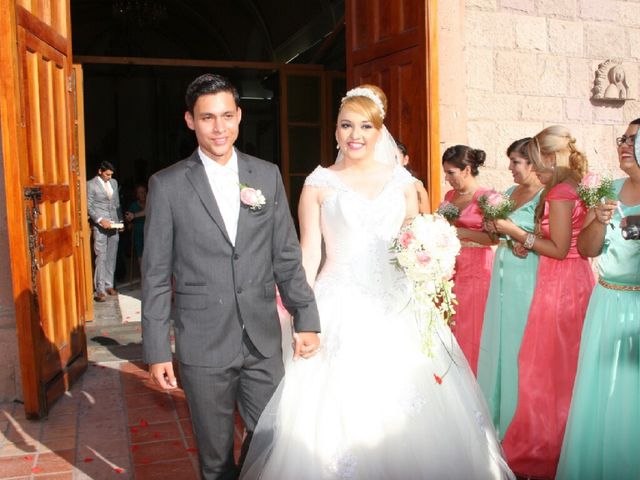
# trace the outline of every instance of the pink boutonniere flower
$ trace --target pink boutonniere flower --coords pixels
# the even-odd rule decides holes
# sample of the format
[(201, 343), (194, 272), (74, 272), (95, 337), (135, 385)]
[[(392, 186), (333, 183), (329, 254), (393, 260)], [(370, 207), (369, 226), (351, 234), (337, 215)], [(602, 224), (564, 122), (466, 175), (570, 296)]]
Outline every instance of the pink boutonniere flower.
[(259, 210), (266, 204), (266, 200), (261, 190), (252, 188), (247, 185), (241, 184), (240, 187), (240, 199), (243, 204), (247, 206), (252, 210)]

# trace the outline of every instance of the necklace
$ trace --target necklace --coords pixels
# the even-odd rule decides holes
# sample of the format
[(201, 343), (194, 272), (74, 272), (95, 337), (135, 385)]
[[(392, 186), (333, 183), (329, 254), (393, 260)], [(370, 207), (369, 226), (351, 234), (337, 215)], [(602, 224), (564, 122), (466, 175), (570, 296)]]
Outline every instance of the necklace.
[(458, 191), (456, 192), (458, 196), (463, 196), (470, 195), (474, 192), (472, 191), (464, 192)]

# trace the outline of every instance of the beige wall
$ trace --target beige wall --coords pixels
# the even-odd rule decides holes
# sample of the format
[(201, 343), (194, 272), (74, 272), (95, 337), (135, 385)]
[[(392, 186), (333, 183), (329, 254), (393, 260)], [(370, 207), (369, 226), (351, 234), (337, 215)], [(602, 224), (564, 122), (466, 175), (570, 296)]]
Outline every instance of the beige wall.
[(438, 0), (441, 138), (442, 149), (457, 143), (464, 143), (487, 151), (487, 162), (479, 177), (480, 184), (505, 189), (511, 182), (504, 151), (513, 140), (534, 134), (550, 124), (563, 124), (569, 127), (577, 142), (578, 147), (586, 153), (592, 170), (611, 173), (615, 178), (623, 174), (617, 167), (615, 138), (623, 133), (628, 122), (640, 116), (640, 102), (634, 99), (621, 104), (598, 105), (590, 100), (598, 65), (610, 58), (621, 58), (631, 97), (640, 99), (640, 0)]

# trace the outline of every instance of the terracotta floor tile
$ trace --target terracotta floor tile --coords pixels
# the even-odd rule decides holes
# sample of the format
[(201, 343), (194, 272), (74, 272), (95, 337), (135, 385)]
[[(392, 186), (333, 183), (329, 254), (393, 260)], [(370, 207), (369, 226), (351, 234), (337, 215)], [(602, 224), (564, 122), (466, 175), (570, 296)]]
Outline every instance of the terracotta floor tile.
[(38, 451), (38, 445), (37, 441), (32, 443), (8, 443), (3, 445), (0, 449), (0, 457), (14, 456), (27, 455), (32, 455)]
[(75, 436), (76, 432), (76, 425), (74, 422), (73, 424), (61, 425), (52, 425), (44, 424), (43, 429), (39, 438), (43, 442), (53, 439), (57, 438)]
[(176, 421), (161, 423), (151, 424), (147, 427), (136, 427), (134, 426), (129, 429), (129, 434), (132, 444), (163, 440), (180, 439), (182, 434)]
[(135, 395), (130, 395), (126, 396), (125, 401), (128, 409), (130, 410), (138, 408), (153, 406), (155, 405), (159, 406), (172, 405), (172, 398), (167, 394), (163, 392), (152, 392), (150, 393), (146, 393)]
[(63, 450), (65, 451), (47, 452), (39, 454), (35, 468), (39, 470), (33, 473), (56, 473), (72, 471), (75, 457), (75, 450)]
[(185, 437), (193, 437), (194, 435), (191, 421), (190, 417), (185, 419), (180, 419), (180, 424), (182, 428)]
[(123, 437), (117, 438), (97, 438), (90, 442), (82, 442), (79, 446), (76, 461), (79, 462), (84, 459), (90, 457), (120, 458), (128, 455), (130, 449), (126, 434), (123, 434)]
[(75, 449), (76, 445), (76, 435), (68, 437), (61, 437), (45, 440), (38, 441), (35, 445), (39, 451), (59, 451), (66, 450)]
[(45, 474), (40, 474), (34, 475), (34, 480), (73, 480), (74, 476), (73, 472), (63, 472), (65, 473)]
[(154, 406), (132, 410), (128, 411), (128, 420), (127, 424), (130, 426), (143, 426), (146, 424), (164, 423), (176, 420), (176, 414), (172, 404), (170, 403), (165, 406)]
[(31, 475), (35, 456), (28, 455), (26, 456), (4, 457), (0, 458), (0, 471), (5, 478)]
[(135, 466), (135, 480), (174, 480), (178, 479), (183, 480), (198, 480), (198, 475), (189, 459), (181, 459), (183, 460), (171, 461)]
[(129, 379), (122, 382), (123, 387), (125, 395), (128, 395), (144, 393), (148, 393), (156, 391), (159, 392), (164, 392), (161, 388), (153, 383), (149, 380), (143, 380)]
[(181, 419), (186, 419), (190, 418), (190, 413), (187, 401), (185, 400), (178, 399), (174, 399), (174, 404), (177, 416)]
[(112, 479), (119, 480), (134, 479), (131, 467), (129, 457), (124, 457), (104, 459), (100, 458), (94, 458), (90, 461), (84, 461), (86, 457), (79, 459), (75, 469), (75, 480), (105, 480)]
[(162, 441), (158, 442), (146, 443), (132, 446), (132, 456), (134, 465), (140, 465), (153, 463), (163, 461), (161, 462), (172, 460), (183, 459), (188, 457), (187, 452), (185, 448), (176, 448), (175, 441)]

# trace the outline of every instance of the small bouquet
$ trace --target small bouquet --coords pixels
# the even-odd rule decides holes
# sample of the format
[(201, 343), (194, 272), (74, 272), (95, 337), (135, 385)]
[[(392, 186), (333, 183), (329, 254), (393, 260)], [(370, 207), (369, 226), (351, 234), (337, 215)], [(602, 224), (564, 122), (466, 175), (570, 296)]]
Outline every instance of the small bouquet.
[(432, 332), (436, 321), (448, 324), (455, 311), (454, 306), (457, 302), (452, 291), (453, 283), (452, 278), (455, 268), (455, 260), (461, 246), (455, 230), (441, 215), (422, 214), (415, 217), (410, 224), (402, 228), (396, 239), (392, 242), (391, 250), (395, 255), (394, 262), (398, 268), (404, 272), (413, 285), (414, 295), (413, 299), (418, 319), (418, 324), (423, 340), (424, 351), (429, 355), (432, 342)]
[(436, 212), (438, 214), (445, 218), (451, 225), (459, 218), (460, 214), (459, 208), (446, 200), (441, 203)]
[(483, 215), (483, 219), (487, 220), (506, 219), (513, 210), (515, 206), (515, 202), (506, 195), (491, 189), (491, 191), (478, 197), (478, 203)]
[(592, 208), (602, 200), (600, 199), (617, 199), (613, 187), (613, 181), (610, 177), (604, 178), (596, 173), (590, 172), (583, 177), (577, 188), (577, 193), (581, 200), (583, 201), (587, 208)]

